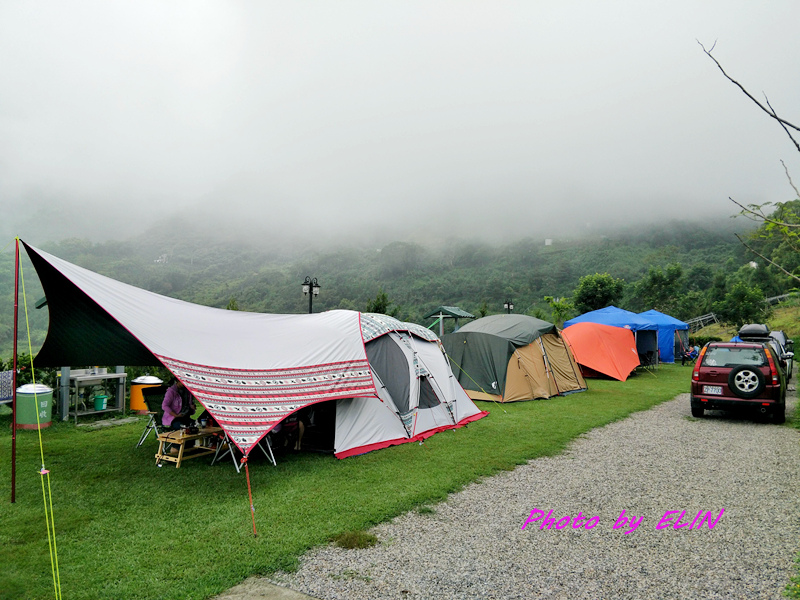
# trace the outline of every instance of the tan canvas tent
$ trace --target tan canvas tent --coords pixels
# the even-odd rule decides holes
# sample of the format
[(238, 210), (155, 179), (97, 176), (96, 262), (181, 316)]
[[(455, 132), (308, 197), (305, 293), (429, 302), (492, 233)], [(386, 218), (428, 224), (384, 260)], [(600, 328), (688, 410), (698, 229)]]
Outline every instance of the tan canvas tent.
[(572, 355), (554, 324), (523, 315), (495, 315), (476, 320), (464, 326), (457, 332), (443, 336), (442, 341), (449, 356), (455, 364), (453, 371), (471, 399), (509, 402), (545, 398), (586, 390), (586, 384)]

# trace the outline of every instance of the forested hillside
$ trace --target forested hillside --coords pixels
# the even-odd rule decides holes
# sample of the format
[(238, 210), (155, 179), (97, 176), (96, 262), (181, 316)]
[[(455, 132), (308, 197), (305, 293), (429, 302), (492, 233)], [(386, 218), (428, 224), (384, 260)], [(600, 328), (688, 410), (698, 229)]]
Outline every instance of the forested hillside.
[[(505, 299), (513, 300), (514, 311), (556, 321), (546, 297), (571, 299), (582, 277), (603, 272), (624, 283), (617, 305), (636, 311), (656, 308), (687, 319), (713, 309), (738, 283), (748, 289), (756, 288), (761, 298), (789, 291), (788, 279), (761, 265), (754, 269), (749, 263), (754, 259), (735, 238), (727, 221), (712, 227), (686, 223), (670, 223), (658, 228), (622, 230), (612, 235), (566, 239), (525, 239), (498, 246), (469, 240), (434, 241), (429, 245), (395, 240), (382, 246), (349, 243), (319, 251), (293, 252), (242, 241), (226, 240), (185, 229), (171, 236), (172, 228), (154, 229), (141, 237), (121, 243), (71, 239), (42, 245), (42, 249), (78, 265), (150, 291), (201, 304), (223, 308), (230, 306), (252, 312), (301, 313), (308, 311), (308, 300), (301, 294), (301, 283), (307, 274), (318, 279), (322, 290), (314, 302), (314, 312), (339, 308), (364, 310), (384, 293), (389, 304), (386, 311), (402, 319), (430, 325), (421, 317), (439, 305), (458, 306), (477, 315), (502, 312)], [(0, 256), (0, 356), (11, 356), (13, 289), (13, 256), (8, 250)], [(34, 353), (43, 341), (47, 324), (46, 309), (35, 310), (32, 305), (43, 294), (26, 256), (23, 262)]]

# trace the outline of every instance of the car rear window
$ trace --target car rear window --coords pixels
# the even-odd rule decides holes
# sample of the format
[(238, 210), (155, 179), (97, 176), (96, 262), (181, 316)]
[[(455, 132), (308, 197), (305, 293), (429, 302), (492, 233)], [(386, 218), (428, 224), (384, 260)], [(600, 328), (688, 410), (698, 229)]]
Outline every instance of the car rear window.
[(709, 347), (706, 352), (703, 358), (702, 366), (730, 367), (740, 365), (763, 366), (767, 364), (765, 355), (763, 349), (755, 348), (715, 347)]

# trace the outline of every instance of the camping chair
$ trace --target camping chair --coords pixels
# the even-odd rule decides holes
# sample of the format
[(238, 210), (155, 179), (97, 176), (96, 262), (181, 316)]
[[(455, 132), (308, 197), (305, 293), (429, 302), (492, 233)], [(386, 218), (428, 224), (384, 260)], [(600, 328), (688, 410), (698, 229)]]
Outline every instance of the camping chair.
[(144, 388), (142, 390), (143, 398), (148, 409), (149, 420), (144, 430), (136, 447), (140, 447), (145, 441), (152, 430), (157, 435), (170, 429), (162, 425), (163, 411), (162, 404), (167, 387), (162, 385)]

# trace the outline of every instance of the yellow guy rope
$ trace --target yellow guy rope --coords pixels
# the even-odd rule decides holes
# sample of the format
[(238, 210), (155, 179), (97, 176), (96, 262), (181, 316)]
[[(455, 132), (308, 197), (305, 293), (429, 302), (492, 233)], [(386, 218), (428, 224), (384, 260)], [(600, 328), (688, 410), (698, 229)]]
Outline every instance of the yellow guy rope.
[[(41, 461), (42, 466), (40, 471), (48, 541), (50, 553), (51, 569), (53, 579), (55, 596), (56, 600), (62, 600), (57, 553), (51, 483), (49, 473), (45, 466), (41, 428), (39, 418), (39, 404), (38, 397), (34, 387), (34, 400), (36, 407), (37, 428)], [(37, 384), (33, 367), (33, 360), (27, 300), (25, 289), (23, 270), (20, 261), (20, 279), (22, 286), (23, 301), (27, 333), (28, 350), (33, 385)], [(45, 478), (48, 484), (45, 488)]]
[[(494, 396), (494, 394), (490, 394), (476, 381), (457, 363), (448, 355), (447, 356), (452, 364), (456, 365), (459, 369), (462, 372), (478, 387), (480, 388), (480, 391), (490, 396)], [(492, 399), (495, 404), (503, 410), (503, 412), (507, 414), (507, 411), (496, 400)]]

